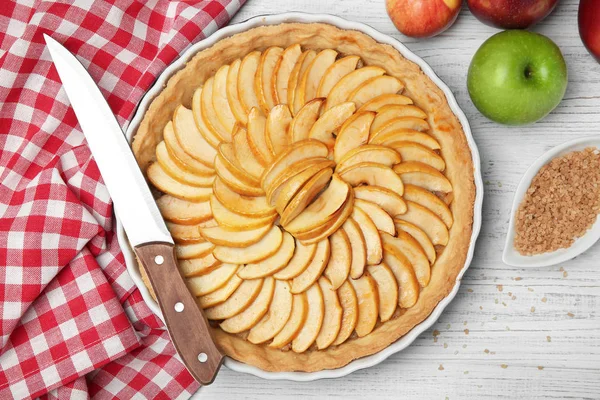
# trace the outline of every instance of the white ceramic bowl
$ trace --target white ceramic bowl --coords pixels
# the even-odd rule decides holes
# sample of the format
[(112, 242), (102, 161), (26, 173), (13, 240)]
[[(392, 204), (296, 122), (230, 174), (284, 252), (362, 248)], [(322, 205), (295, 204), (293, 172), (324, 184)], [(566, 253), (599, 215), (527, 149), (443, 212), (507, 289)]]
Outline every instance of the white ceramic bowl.
[[(405, 57), (419, 65), (425, 74), (429, 76), (434, 83), (442, 89), (446, 96), (451, 108), (461, 123), (472, 153), (476, 191), (472, 236), (468, 254), (464, 267), (459, 274), (455, 285), (450, 294), (439, 303), (428, 318), (413, 328), (410, 332), (388, 347), (375, 354), (355, 360), (342, 368), (311, 373), (299, 372), (268, 372), (229, 358), (225, 359), (225, 366), (235, 371), (247, 373), (267, 379), (281, 379), (297, 381), (311, 381), (319, 379), (342, 377), (354, 371), (375, 365), (410, 345), (421, 333), (433, 325), (458, 291), (460, 280), (472, 260), (475, 242), (480, 230), (483, 193), (483, 184), (481, 176), (479, 154), (467, 120), (451, 91), (437, 76), (428, 64), (414, 54), (398, 41), (364, 24), (353, 22), (331, 15), (299, 13), (294, 12), (275, 15), (255, 17), (244, 22), (228, 26), (190, 47), (160, 75), (153, 86), (142, 99), (126, 133), (128, 139), (131, 140), (152, 100), (158, 95), (172, 75), (179, 70), (198, 52), (211, 46), (222, 39), (258, 26), (279, 24), (289, 22), (312, 23), (327, 23), (343, 29), (360, 31), (370, 36), (379, 42), (393, 46)], [(144, 299), (155, 313), (162, 318), (158, 305), (153, 299), (141, 279), (134, 255), (127, 245), (122, 245), (129, 272), (140, 290)], [(117, 232), (121, 244), (128, 243), (121, 225), (117, 220)]]
[(600, 149), (600, 135), (594, 135), (572, 140), (555, 147), (544, 154), (533, 163), (522, 178), (516, 191), (513, 203), (504, 252), (503, 253), (503, 262), (509, 265), (519, 267), (542, 267), (554, 265), (567, 261), (579, 255), (587, 250), (600, 239), (600, 217), (595, 223), (589, 231), (583, 236), (578, 239), (567, 249), (562, 249), (552, 252), (530, 256), (523, 256), (514, 248), (515, 228), (515, 219), (516, 213), (533, 179), (542, 167), (555, 158), (574, 151), (579, 151), (589, 147), (595, 147)]

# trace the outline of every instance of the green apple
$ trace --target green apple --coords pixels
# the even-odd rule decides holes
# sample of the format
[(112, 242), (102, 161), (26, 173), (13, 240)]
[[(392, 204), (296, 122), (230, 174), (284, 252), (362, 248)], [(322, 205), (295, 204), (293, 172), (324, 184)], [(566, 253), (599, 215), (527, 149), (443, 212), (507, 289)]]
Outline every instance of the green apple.
[(520, 30), (508, 30), (494, 35), (485, 42), (475, 54), (469, 68), (467, 85), (470, 96), (474, 104), (481, 113), (493, 121), (510, 125), (521, 125), (536, 122), (551, 112), (561, 101), (566, 90), (568, 79), (567, 67), (561, 52), (557, 45), (547, 37), (536, 33)]

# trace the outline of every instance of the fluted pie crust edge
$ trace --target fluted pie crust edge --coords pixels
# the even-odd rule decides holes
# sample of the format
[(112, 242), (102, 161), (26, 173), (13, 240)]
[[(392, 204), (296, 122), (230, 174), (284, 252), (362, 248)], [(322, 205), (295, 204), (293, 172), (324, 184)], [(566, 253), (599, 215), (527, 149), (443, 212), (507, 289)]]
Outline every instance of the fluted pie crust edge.
[(137, 160), (143, 172), (155, 158), (155, 148), (163, 138), (163, 129), (172, 116), (176, 107), (181, 104), (191, 109), (192, 93), (221, 67), (255, 50), (263, 50), (270, 46), (286, 47), (298, 42), (304, 49), (334, 49), (342, 55), (359, 55), (365, 65), (376, 65), (385, 69), (387, 73), (401, 80), (406, 85), (403, 93), (428, 114), (429, 133), (441, 143), (441, 154), (446, 163), (445, 174), (452, 184), (454, 198), (450, 207), (454, 218), (448, 244), (434, 265), (429, 285), (422, 289), (417, 303), (395, 318), (377, 326), (370, 334), (361, 338), (353, 338), (340, 345), (317, 351), (310, 350), (300, 354), (253, 344), (236, 335), (230, 334), (218, 329), (213, 330), (218, 345), (228, 356), (266, 371), (296, 371), (311, 372), (342, 367), (355, 359), (376, 353), (393, 343), (429, 316), (438, 303), (450, 293), (465, 263), (471, 240), (475, 195), (474, 170), (470, 148), (460, 123), (450, 108), (444, 94), (416, 64), (406, 59), (392, 46), (379, 43), (364, 33), (340, 29), (329, 24), (315, 23), (285, 23), (287, 24), (258, 27), (222, 40), (213, 46), (198, 53), (179, 71), (171, 77), (163, 91), (153, 100), (134, 137), (132, 147)]

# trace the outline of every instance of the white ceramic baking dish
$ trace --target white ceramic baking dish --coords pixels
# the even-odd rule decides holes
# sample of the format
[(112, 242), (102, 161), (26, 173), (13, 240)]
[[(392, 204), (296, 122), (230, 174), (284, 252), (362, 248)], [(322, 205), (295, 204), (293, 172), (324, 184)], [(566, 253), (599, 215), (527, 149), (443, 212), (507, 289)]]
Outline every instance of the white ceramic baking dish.
[[(433, 325), (458, 292), (460, 281), (472, 259), (476, 240), (480, 230), (483, 195), (484, 191), (480, 168), (480, 157), (467, 119), (447, 85), (442, 82), (429, 65), (394, 38), (381, 33), (367, 25), (346, 20), (336, 16), (321, 14), (311, 14), (294, 12), (275, 15), (258, 16), (241, 23), (228, 26), (190, 47), (175, 61), (162, 72), (152, 87), (142, 99), (126, 133), (127, 139), (131, 140), (152, 100), (158, 95), (172, 75), (183, 67), (196, 53), (213, 45), (222, 39), (259, 26), (280, 24), (288, 22), (311, 23), (327, 23), (342, 29), (361, 31), (379, 42), (393, 46), (405, 57), (418, 65), (445, 94), (451, 108), (461, 123), (472, 153), (476, 191), (472, 236), (468, 254), (464, 267), (459, 274), (454, 287), (450, 294), (437, 305), (430, 316), (393, 344), (375, 354), (355, 360), (341, 368), (310, 373), (300, 372), (268, 372), (226, 357), (224, 365), (232, 370), (251, 374), (262, 378), (275, 380), (280, 379), (298, 381), (311, 381), (320, 379), (342, 377), (360, 369), (367, 368), (382, 362), (390, 356), (406, 348), (423, 332)], [(117, 232), (125, 257), (128, 270), (150, 308), (161, 318), (163, 318), (158, 305), (151, 296), (141, 279), (140, 273), (132, 251), (127, 245), (127, 240), (122, 226), (117, 220)]]

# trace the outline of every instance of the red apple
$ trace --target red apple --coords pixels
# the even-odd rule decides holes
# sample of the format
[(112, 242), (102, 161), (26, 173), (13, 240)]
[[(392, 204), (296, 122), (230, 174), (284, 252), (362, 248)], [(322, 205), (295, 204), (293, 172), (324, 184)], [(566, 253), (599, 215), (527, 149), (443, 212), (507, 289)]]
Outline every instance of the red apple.
[(559, 0), (467, 0), (471, 12), (481, 21), (488, 25), (503, 29), (525, 29), (533, 25), (541, 20), (551, 13), (557, 4)]
[(397, 29), (405, 35), (413, 37), (429, 37), (434, 36), (442, 32), (448, 28), (453, 24), (457, 17), (461, 7), (462, 0), (386, 0), (386, 6), (388, 14)]
[(580, 36), (584, 44), (590, 53), (600, 62), (600, 0), (581, 0), (579, 7), (578, 22), (579, 20), (579, 30)]

